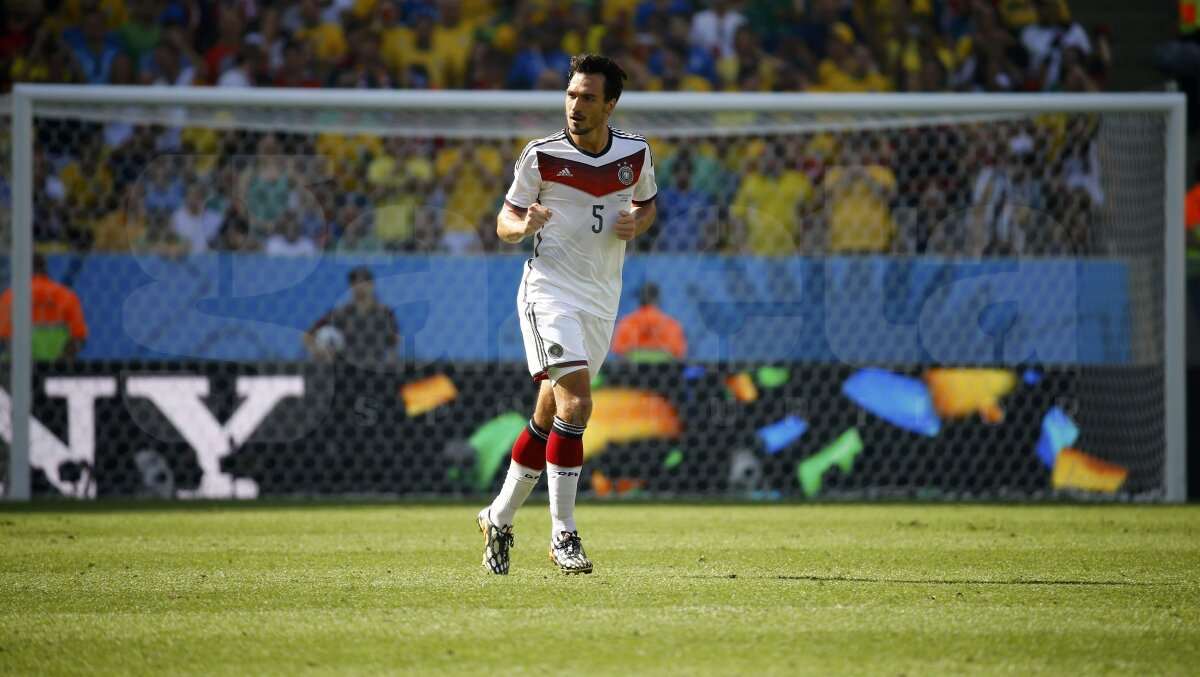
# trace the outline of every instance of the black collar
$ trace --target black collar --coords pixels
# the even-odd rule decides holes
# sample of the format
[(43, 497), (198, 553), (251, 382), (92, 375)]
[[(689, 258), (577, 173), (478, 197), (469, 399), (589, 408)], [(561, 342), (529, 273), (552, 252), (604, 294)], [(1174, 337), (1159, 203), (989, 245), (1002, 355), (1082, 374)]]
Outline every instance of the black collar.
[(607, 127), (608, 135), (608, 142), (602, 151), (598, 153), (593, 153), (579, 147), (574, 141), (568, 128), (564, 128), (564, 132), (568, 141), (576, 150), (585, 155), (594, 158), (599, 158), (608, 153), (611, 148), (614, 136), (611, 127)]

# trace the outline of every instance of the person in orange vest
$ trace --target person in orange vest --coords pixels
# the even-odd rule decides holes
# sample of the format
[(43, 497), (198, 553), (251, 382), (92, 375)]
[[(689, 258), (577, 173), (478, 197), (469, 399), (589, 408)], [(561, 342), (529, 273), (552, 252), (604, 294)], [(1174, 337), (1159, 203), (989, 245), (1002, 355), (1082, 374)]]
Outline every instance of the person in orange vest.
[(613, 343), (613, 352), (623, 358), (637, 362), (663, 362), (683, 358), (687, 351), (686, 337), (680, 323), (658, 308), (659, 288), (655, 283), (646, 283), (639, 291), (640, 308), (621, 319), (616, 325)]
[[(33, 324), (32, 353), (34, 360), (40, 361), (73, 360), (82, 348), (88, 333), (81, 302), (76, 294), (68, 287), (53, 281), (48, 275), (45, 255), (35, 253), (33, 259), (32, 300), (32, 320)], [(12, 335), (12, 290), (10, 286), (0, 297), (0, 338), (7, 354)]]

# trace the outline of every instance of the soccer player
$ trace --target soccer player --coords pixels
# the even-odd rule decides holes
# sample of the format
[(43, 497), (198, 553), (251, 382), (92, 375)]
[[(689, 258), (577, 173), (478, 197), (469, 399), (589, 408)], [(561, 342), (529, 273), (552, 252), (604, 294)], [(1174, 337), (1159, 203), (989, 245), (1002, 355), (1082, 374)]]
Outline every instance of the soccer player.
[(513, 446), (511, 463), (499, 496), (478, 514), (477, 522), (486, 539), (482, 565), (493, 574), (507, 574), (514, 516), (545, 470), (548, 477), (552, 523), (550, 558), (563, 573), (590, 573), (593, 566), (584, 552), (574, 518), (576, 492), (584, 457), (582, 439), (592, 406), (590, 384), (608, 353), (620, 295), (626, 242), (646, 231), (654, 221), (656, 188), (651, 152), (645, 138), (608, 127), (608, 122), (621, 94), (626, 74), (613, 60), (599, 55), (581, 54), (570, 60), (565, 105), (567, 129), (529, 143), (516, 163), (514, 179), (497, 220), (497, 235), (511, 245), (530, 235), (536, 239), (533, 256), (527, 261), (516, 298), (529, 371), (541, 384), (533, 416)]

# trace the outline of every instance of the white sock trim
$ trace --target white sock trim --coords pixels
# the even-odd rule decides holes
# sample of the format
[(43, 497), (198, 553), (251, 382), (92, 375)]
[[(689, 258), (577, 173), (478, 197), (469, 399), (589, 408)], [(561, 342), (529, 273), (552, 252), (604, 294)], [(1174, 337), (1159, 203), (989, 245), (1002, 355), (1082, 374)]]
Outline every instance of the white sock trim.
[(560, 532), (565, 531), (569, 532), (576, 531), (574, 512), (576, 502), (578, 482), (581, 474), (582, 467), (574, 467), (560, 466), (548, 463), (546, 468), (550, 497), (550, 509), (552, 521), (552, 537), (556, 537)]
[(490, 516), (494, 524), (498, 526), (512, 525), (517, 511), (523, 504), (537, 484), (543, 471), (528, 468), (511, 460), (502, 489), (493, 502), (490, 509)]

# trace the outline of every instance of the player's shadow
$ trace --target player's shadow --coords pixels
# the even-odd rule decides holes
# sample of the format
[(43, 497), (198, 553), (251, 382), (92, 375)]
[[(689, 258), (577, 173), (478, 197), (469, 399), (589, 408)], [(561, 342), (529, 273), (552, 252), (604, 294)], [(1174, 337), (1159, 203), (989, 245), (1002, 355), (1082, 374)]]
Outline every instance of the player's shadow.
[(1033, 579), (1001, 580), (969, 579), (912, 579), (801, 575), (779, 575), (774, 577), (783, 580), (818, 582), (838, 582), (861, 583), (958, 585), (978, 585), (982, 586), (1001, 585), (1009, 585), (1018, 586), (1022, 585), (1037, 586), (1055, 585), (1068, 586), (1149, 586), (1154, 583), (1130, 581), (1055, 580)]

